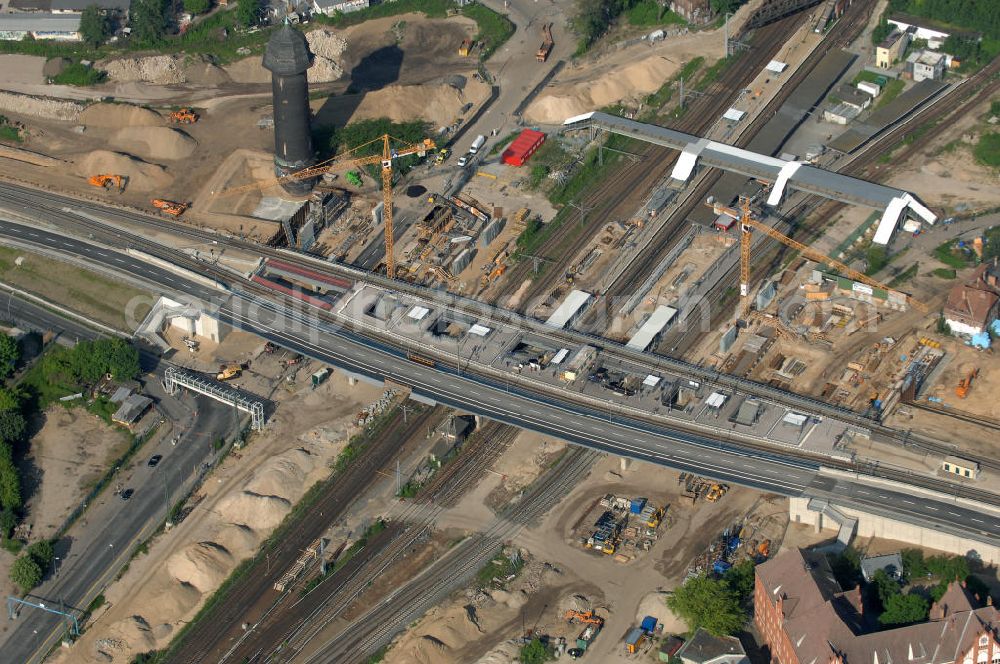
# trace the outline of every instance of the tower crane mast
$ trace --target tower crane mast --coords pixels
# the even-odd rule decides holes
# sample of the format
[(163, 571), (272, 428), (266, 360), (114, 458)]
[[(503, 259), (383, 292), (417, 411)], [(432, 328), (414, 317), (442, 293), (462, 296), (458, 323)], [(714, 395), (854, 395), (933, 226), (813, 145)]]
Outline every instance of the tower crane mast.
[[(838, 271), (848, 278), (875, 288), (886, 290), (892, 290), (889, 286), (878, 281), (838, 260), (825, 255), (800, 242), (788, 237), (771, 227), (755, 218), (750, 207), (751, 201), (749, 197), (741, 196), (738, 210), (710, 200), (706, 203), (717, 214), (724, 214), (738, 220), (740, 227), (740, 291), (743, 315), (749, 314), (750, 268), (750, 259), (753, 230), (758, 231), (797, 251), (806, 258), (826, 265)], [(924, 313), (928, 310), (927, 306), (906, 294), (908, 303)]]
[[(384, 134), (378, 138), (353, 148), (346, 153), (304, 169), (289, 174), (285, 176), (257, 182), (221, 191), (216, 196), (227, 196), (248, 191), (264, 189), (287, 182), (315, 178), (335, 169), (345, 167), (361, 167), (374, 164), (381, 164), (381, 171), (383, 202), (383, 218), (385, 229), (385, 255), (386, 273), (391, 279), (395, 276), (393, 215), (392, 208), (392, 188), (393, 160), (414, 154), (423, 156), (437, 146), (432, 139), (428, 138), (417, 144), (403, 144), (396, 148), (392, 147), (393, 136)], [(358, 151), (381, 142), (380, 154), (361, 156), (354, 156)]]

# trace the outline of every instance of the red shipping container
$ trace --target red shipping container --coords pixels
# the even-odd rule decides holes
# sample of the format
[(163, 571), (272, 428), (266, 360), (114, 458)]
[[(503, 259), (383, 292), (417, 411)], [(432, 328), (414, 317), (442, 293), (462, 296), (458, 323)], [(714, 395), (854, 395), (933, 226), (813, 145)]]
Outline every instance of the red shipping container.
[(527, 160), (544, 142), (546, 138), (545, 134), (541, 132), (529, 129), (525, 129), (519, 135), (502, 154), (502, 162), (514, 166), (522, 166)]

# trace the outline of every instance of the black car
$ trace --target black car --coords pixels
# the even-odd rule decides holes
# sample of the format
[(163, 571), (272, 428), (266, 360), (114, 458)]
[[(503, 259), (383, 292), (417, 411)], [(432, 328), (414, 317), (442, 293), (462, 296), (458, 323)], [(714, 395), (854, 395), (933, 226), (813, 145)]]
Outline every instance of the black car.
[(121, 498), (124, 502), (130, 499), (134, 493), (134, 489), (129, 488), (125, 490), (121, 493)]
[(156, 454), (151, 457), (148, 461), (147, 465), (152, 468), (154, 468), (158, 465), (162, 458), (162, 455)]
[(572, 648), (567, 651), (568, 656), (572, 659), (576, 659), (580, 657), (584, 654), (584, 650), (580, 648)]

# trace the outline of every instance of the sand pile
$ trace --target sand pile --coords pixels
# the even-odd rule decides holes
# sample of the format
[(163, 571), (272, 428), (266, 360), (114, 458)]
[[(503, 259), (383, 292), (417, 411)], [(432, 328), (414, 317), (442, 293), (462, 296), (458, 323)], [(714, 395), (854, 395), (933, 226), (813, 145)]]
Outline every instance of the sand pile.
[(637, 102), (643, 97), (654, 92), (679, 70), (682, 64), (697, 57), (704, 57), (707, 63), (713, 63), (716, 57), (717, 43), (709, 32), (685, 35), (651, 45), (647, 42), (614, 52), (595, 61), (564, 69), (551, 85), (529, 105), (524, 116), (531, 121), (543, 123), (560, 123), (569, 117), (621, 102)]
[(290, 509), (291, 503), (285, 499), (269, 495), (267, 496), (244, 491), (226, 496), (219, 503), (218, 512), (228, 521), (234, 524), (255, 528), (269, 529), (278, 525)]
[(111, 631), (112, 638), (123, 640), (133, 651), (145, 652), (156, 648), (156, 643), (149, 624), (142, 616), (134, 615), (129, 618), (115, 624)]
[(167, 562), (167, 570), (173, 578), (182, 584), (188, 584), (203, 593), (213, 590), (224, 580), (235, 565), (235, 561), (229, 551), (215, 542), (203, 541), (192, 544), (171, 556)]
[(421, 85), (395, 85), (358, 95), (346, 95), (313, 101), (313, 107), (317, 125), (328, 124), (339, 125), (366, 119), (387, 117), (394, 121), (407, 121), (419, 117), (437, 126), (449, 125), (460, 116), (462, 107), (469, 102), (479, 103), (489, 95), (488, 86), (477, 81), (470, 81), (463, 91), (445, 83)]
[(167, 173), (162, 166), (146, 162), (126, 154), (103, 150), (96, 150), (75, 159), (78, 174), (84, 177), (88, 177), (95, 174), (115, 174), (128, 176), (128, 188), (144, 191), (157, 190), (169, 185), (173, 181), (173, 177)]
[(482, 636), (482, 631), (471, 618), (470, 613), (463, 605), (453, 605), (446, 609), (436, 608), (431, 610), (421, 622), (420, 626), (405, 633), (400, 639), (397, 646), (391, 649), (385, 659), (386, 663), (413, 664), (450, 664), (460, 661), (464, 646)]
[[(237, 61), (224, 67), (224, 70), (231, 80), (238, 83), (269, 83), (271, 80), (271, 73), (262, 67), (261, 56), (257, 55), (246, 58)], [(312, 82), (312, 75), (310, 70), (309, 78)]]
[(184, 83), (186, 80), (180, 56), (159, 55), (137, 58), (128, 58), (106, 61), (99, 66), (107, 72), (109, 79), (116, 81), (126, 81), (131, 82), (138, 81), (159, 84), (171, 84)]
[(106, 103), (98, 103), (87, 107), (79, 116), (80, 123), (90, 126), (115, 128), (126, 127), (143, 127), (160, 126), (164, 124), (162, 116), (158, 113), (150, 109), (128, 104)]
[(84, 108), (81, 104), (73, 102), (0, 91), (0, 112), (7, 112), (63, 121), (76, 122)]
[(270, 459), (262, 465), (246, 485), (245, 491), (264, 496), (287, 498), (294, 496), (300, 490), (305, 479), (315, 466), (313, 455), (302, 448), (297, 448)]
[(230, 78), (223, 68), (206, 60), (187, 60), (183, 66), (183, 76), (187, 82), (195, 84), (210, 86), (215, 86), (229, 82)]
[(136, 153), (145, 158), (175, 160), (185, 159), (191, 156), (197, 147), (197, 142), (184, 132), (166, 127), (140, 127), (135, 126), (121, 128), (110, 137), (110, 144), (114, 147)]

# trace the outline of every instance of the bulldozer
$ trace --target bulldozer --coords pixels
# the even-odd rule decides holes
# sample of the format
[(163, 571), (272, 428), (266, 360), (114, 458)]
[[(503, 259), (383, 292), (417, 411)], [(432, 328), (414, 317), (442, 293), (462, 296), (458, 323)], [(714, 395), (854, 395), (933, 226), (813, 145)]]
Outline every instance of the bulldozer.
[(216, 376), (216, 380), (223, 381), (231, 380), (237, 378), (241, 375), (243, 370), (247, 369), (250, 366), (246, 363), (230, 363), (220, 365), (219, 371)]
[(963, 399), (967, 397), (968, 392), (972, 385), (974, 379), (978, 377), (979, 370), (976, 368), (968, 372), (965, 377), (960, 380), (955, 391), (957, 396)]
[(174, 202), (162, 199), (152, 199), (150, 203), (163, 214), (172, 215), (170, 216), (178, 217), (184, 213), (189, 206), (185, 203)]
[(199, 115), (189, 108), (186, 107), (169, 113), (168, 118), (171, 123), (178, 124), (193, 124), (197, 122), (199, 118)]
[(116, 187), (119, 193), (123, 193), (127, 183), (127, 177), (115, 174), (99, 174), (88, 177), (88, 183), (93, 186), (109, 190)]

